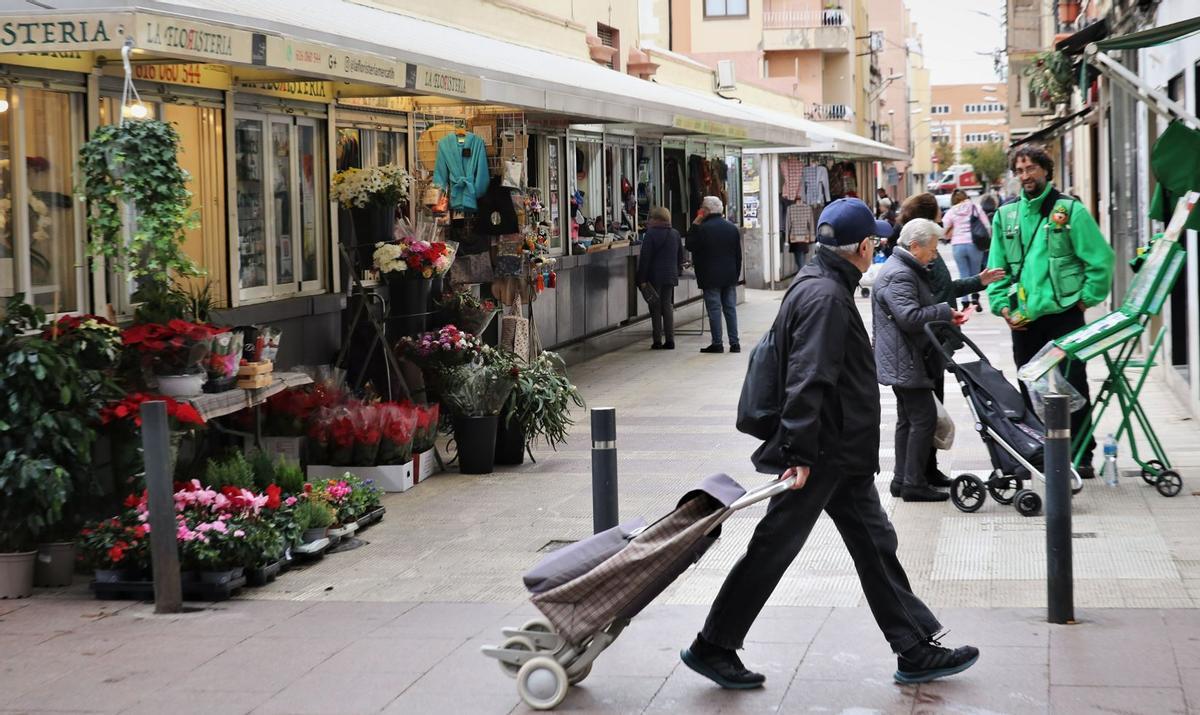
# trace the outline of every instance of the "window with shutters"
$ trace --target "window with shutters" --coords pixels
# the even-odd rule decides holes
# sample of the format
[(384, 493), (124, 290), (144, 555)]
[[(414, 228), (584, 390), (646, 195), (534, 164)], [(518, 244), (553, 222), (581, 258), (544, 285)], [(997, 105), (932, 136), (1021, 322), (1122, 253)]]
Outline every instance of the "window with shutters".
[(597, 23), (597, 34), (603, 46), (614, 48), (618, 50), (613, 56), (613, 59), (605, 66), (615, 70), (620, 71), (620, 34), (618, 29), (609, 26)]

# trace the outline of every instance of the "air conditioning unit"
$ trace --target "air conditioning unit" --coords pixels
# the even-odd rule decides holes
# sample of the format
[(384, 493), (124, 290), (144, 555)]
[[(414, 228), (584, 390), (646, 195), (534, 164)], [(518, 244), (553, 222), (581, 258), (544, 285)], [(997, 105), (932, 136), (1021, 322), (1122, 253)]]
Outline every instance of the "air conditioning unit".
[(736, 89), (735, 66), (733, 60), (718, 60), (714, 76), (715, 87), (716, 91), (730, 91)]

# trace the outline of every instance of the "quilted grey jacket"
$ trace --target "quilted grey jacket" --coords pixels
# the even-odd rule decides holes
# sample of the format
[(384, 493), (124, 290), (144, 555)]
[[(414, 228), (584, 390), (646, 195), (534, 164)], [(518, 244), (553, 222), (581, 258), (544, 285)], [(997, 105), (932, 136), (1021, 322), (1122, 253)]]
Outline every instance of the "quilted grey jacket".
[(947, 321), (951, 319), (951, 307), (933, 295), (928, 272), (907, 250), (897, 246), (877, 275), (872, 293), (873, 328), (877, 378), (880, 384), (914, 389), (934, 387), (930, 371), (941, 369), (940, 361), (932, 355), (932, 347), (922, 328), (926, 323), (937, 320)]

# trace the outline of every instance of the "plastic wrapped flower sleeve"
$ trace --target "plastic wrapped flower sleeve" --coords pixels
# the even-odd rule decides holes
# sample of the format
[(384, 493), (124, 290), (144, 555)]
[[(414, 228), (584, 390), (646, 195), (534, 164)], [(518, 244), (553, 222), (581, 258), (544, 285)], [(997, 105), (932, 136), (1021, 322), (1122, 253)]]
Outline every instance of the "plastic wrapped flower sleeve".
[(411, 461), (414, 435), (417, 424), (417, 411), (415, 406), (410, 403), (385, 403), (379, 407), (380, 421), (382, 432), (376, 463), (380, 465), (391, 465), (404, 464)]
[(1037, 416), (1044, 421), (1045, 417), (1045, 396), (1051, 394), (1060, 394), (1067, 395), (1069, 399), (1069, 409), (1072, 413), (1082, 408), (1087, 404), (1087, 400), (1065, 377), (1060, 363), (1045, 371), (1033, 370), (1032, 367), (1040, 363), (1048, 353), (1060, 349), (1051, 341), (1046, 344), (1032, 359), (1018, 370), (1018, 374), (1034, 374), (1041, 372), (1041, 376), (1034, 379), (1022, 379), (1021, 381), (1029, 392), (1030, 400)]
[(333, 408), (329, 423), (329, 464), (339, 466), (353, 466), (355, 436), (351, 410), (347, 406)]
[(351, 420), (354, 427), (354, 445), (352, 461), (353, 466), (371, 466), (375, 465), (382, 435), (378, 407), (371, 405), (362, 405), (351, 411)]

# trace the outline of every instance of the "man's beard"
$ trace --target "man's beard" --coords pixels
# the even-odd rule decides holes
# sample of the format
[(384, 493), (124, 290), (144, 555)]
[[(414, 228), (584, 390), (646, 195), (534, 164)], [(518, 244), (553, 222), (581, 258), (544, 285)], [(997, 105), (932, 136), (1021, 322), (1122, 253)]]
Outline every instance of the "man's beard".
[(1040, 195), (1045, 188), (1048, 182), (1046, 181), (1035, 181), (1033, 189), (1025, 189), (1025, 192), (1028, 197), (1032, 198)]

